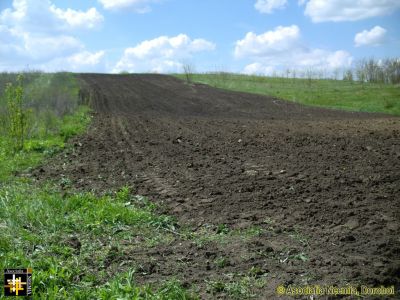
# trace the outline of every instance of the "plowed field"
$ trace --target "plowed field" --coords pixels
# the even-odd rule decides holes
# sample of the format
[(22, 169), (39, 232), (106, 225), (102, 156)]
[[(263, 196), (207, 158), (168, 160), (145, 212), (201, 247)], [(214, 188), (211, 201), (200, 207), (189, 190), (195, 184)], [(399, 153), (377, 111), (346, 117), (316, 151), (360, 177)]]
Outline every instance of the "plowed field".
[[(244, 233), (242, 238), (237, 238), (225, 243), (215, 240), (199, 245), (178, 236), (172, 243), (128, 254), (147, 271), (137, 275), (137, 280), (144, 283), (155, 282), (174, 276), (188, 284), (203, 287), (200, 293), (204, 298), (229, 297), (222, 292), (206, 290), (207, 282), (226, 279), (227, 275), (253, 272), (255, 276), (265, 276), (267, 284), (255, 289), (256, 298), (269, 299), (276, 297), (275, 289), (278, 284), (307, 284), (400, 285), (400, 209), (400, 119), (384, 115), (348, 112), (308, 107), (268, 97), (221, 90), (198, 84), (187, 84), (173, 77), (161, 75), (111, 75), (81, 74), (84, 92), (90, 95), (95, 117), (87, 134), (73, 141), (73, 151), (56, 157), (36, 172), (37, 177), (56, 179), (67, 177), (76, 189), (101, 193), (128, 185), (138, 194), (146, 196), (152, 201), (160, 204), (164, 213), (175, 216), (182, 226), (188, 226), (194, 233), (210, 229), (217, 235), (226, 230)], [(220, 257), (226, 258), (225, 263), (212, 263)]]

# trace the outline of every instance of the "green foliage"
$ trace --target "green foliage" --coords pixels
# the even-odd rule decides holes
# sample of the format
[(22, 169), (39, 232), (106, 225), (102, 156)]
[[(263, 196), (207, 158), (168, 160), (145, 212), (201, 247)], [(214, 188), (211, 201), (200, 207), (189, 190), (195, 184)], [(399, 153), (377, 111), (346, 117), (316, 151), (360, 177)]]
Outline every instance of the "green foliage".
[(8, 113), (8, 120), (6, 127), (9, 131), (9, 135), (12, 149), (15, 152), (19, 151), (23, 149), (26, 132), (27, 124), (27, 110), (23, 106), (23, 98), (24, 90), (22, 84), (23, 77), (20, 75), (17, 80), (17, 84), (8, 83), (5, 90), (5, 95), (7, 103)]

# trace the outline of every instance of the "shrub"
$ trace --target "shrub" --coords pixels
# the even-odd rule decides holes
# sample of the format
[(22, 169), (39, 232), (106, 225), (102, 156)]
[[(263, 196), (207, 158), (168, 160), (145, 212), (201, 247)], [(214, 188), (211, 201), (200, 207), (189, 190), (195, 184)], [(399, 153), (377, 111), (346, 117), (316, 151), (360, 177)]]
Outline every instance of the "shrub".
[(24, 90), (22, 84), (23, 77), (19, 74), (16, 84), (8, 83), (5, 90), (5, 95), (7, 103), (8, 113), (8, 124), (9, 134), (12, 145), (14, 152), (19, 151), (23, 149), (27, 126), (27, 110), (23, 106), (23, 96)]

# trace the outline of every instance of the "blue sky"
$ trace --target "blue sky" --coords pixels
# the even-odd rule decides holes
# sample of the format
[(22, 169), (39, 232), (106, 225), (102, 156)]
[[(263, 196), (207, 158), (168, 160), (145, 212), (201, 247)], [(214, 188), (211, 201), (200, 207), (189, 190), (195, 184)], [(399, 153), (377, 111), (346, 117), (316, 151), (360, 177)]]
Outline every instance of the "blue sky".
[(234, 0), (33, 0), (0, 0), (0, 71), (12, 71), (28, 69), (38, 69), (46, 71), (105, 72), (181, 72), (183, 64), (191, 64), (198, 72), (215, 71), (224, 71), (263, 74), (269, 74), (290, 69), (304, 70), (309, 69), (330, 71), (352, 67), (358, 59), (373, 57), (378, 59), (388, 57), (400, 57), (400, 0)]

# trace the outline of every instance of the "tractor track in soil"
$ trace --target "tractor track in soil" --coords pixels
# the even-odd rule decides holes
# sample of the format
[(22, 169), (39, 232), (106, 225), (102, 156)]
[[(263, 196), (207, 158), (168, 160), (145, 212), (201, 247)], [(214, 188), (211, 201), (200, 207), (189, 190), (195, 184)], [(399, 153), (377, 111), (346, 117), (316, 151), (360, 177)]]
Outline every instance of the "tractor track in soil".
[[(69, 178), (76, 189), (101, 193), (128, 185), (133, 187), (136, 193), (162, 204), (164, 212), (177, 217), (180, 223), (192, 226), (196, 230), (207, 224), (226, 224), (230, 229), (263, 228), (263, 232), (241, 243), (221, 245), (216, 242), (209, 243), (206, 248), (197, 248), (189, 241), (179, 240), (147, 250), (132, 253), (132, 257), (150, 265), (145, 275), (137, 275), (140, 282), (156, 282), (174, 275), (189, 284), (205, 285), (204, 279), (217, 278), (223, 274), (248, 271), (252, 267), (258, 267), (268, 273), (268, 284), (257, 292), (261, 300), (275, 298), (275, 287), (279, 284), (364, 284), (369, 286), (400, 284), (400, 208), (400, 119), (386, 115), (338, 111), (304, 106), (270, 97), (222, 90), (199, 84), (187, 84), (171, 76), (159, 75), (118, 75), (80, 74), (80, 79), (91, 98), (94, 115), (93, 122), (87, 133), (72, 141), (74, 151), (55, 157), (33, 174), (40, 179), (53, 179)], [(229, 257), (230, 263), (220, 269), (209, 264), (216, 257)], [(285, 259), (302, 253), (307, 256), (307, 260)], [(183, 257), (188, 261), (184, 265), (175, 263)], [(209, 293), (203, 292), (202, 297), (213, 298)]]

